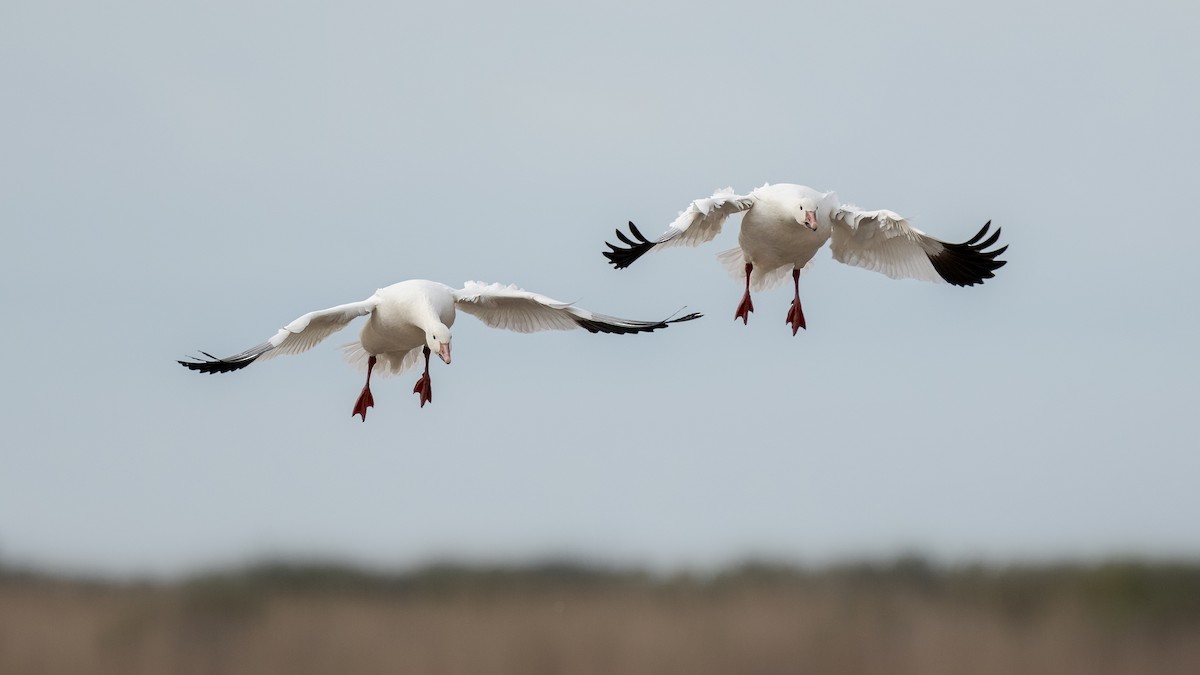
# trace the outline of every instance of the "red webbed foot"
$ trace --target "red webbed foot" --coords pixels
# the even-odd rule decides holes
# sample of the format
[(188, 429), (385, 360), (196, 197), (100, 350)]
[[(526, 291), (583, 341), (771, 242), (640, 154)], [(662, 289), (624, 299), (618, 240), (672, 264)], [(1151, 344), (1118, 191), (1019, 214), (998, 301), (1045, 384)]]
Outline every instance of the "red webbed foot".
[(800, 328), (806, 328), (806, 325), (799, 296), (798, 287), (798, 282), (801, 271), (801, 268), (794, 268), (792, 273), (794, 284), (795, 294), (785, 322), (791, 325), (794, 337)]
[(749, 292), (747, 290), (735, 314), (735, 320), (739, 319), (739, 318), (743, 320), (744, 325), (748, 324), (748, 317), (749, 313), (754, 311), (753, 303), (752, 303)]
[(750, 293), (751, 276), (753, 269), (753, 264), (748, 261), (745, 265), (745, 291), (741, 302), (735, 314), (735, 321), (739, 318), (743, 320), (744, 325), (748, 324), (748, 317), (749, 313), (755, 311), (751, 300)]
[(371, 355), (368, 361), (367, 375), (366, 382), (356, 402), (351, 415), (361, 415), (363, 423), (365, 421), (367, 408), (373, 407), (374, 403), (373, 397), (370, 388), (370, 381), (371, 373), (377, 361), (376, 356)]
[(373, 407), (374, 403), (373, 397), (369, 387), (364, 387), (353, 408), (352, 416), (361, 414), (364, 423), (368, 407)]
[(793, 301), (787, 315), (785, 322), (791, 325), (793, 335), (796, 335), (799, 329), (806, 328), (806, 324), (801, 305), (798, 301), (794, 300)]
[(413, 393), (419, 393), (420, 407), (432, 402), (432, 397), (431, 380), (427, 371), (416, 383), (413, 389)]

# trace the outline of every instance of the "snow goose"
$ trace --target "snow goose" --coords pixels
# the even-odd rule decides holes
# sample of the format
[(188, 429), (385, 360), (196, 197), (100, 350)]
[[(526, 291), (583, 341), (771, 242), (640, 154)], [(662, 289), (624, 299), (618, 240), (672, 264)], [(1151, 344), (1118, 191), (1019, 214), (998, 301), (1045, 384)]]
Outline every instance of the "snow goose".
[(257, 360), (306, 351), (359, 316), (369, 315), (358, 340), (342, 347), (348, 361), (366, 370), (366, 382), (353, 408), (352, 415), (361, 415), (364, 423), (367, 409), (374, 404), (370, 388), (370, 377), (377, 364), (384, 374), (398, 374), (415, 366), (423, 354), (426, 369), (412, 390), (420, 396), (420, 406), (432, 401), (429, 361), (434, 352), (448, 365), (451, 361), (451, 331), (458, 309), (475, 316), (488, 326), (527, 333), (545, 330), (562, 330), (582, 327), (592, 333), (632, 333), (649, 332), (702, 316), (698, 313), (660, 321), (636, 321), (601, 315), (514, 286), (470, 281), (461, 290), (428, 280), (408, 280), (380, 289), (367, 299), (305, 314), (288, 324), (265, 342), (230, 357), (218, 358), (201, 351), (206, 358), (178, 362), (187, 368), (204, 373), (221, 373), (242, 369)]
[(728, 216), (744, 211), (739, 237), (739, 246), (717, 256), (739, 282), (744, 275), (746, 288), (734, 317), (745, 324), (754, 309), (749, 290), (764, 290), (784, 282), (789, 268), (796, 292), (786, 319), (795, 336), (799, 328), (806, 328), (798, 291), (799, 276), (825, 242), (830, 240), (834, 260), (876, 271), (893, 278), (912, 278), (969, 287), (994, 276), (994, 271), (1007, 262), (996, 259), (1008, 246), (987, 251), (1000, 238), (999, 228), (987, 239), (990, 221), (972, 238), (962, 243), (944, 243), (911, 226), (905, 218), (889, 210), (866, 211), (838, 201), (836, 194), (794, 184), (767, 184), (746, 195), (736, 195), (730, 187), (715, 192), (712, 196), (692, 202), (657, 240), (649, 240), (629, 221), (630, 236), (617, 229), (616, 236), (626, 247), (606, 242), (610, 250), (602, 252), (617, 269), (625, 268), (652, 249), (680, 245), (695, 246), (715, 238)]

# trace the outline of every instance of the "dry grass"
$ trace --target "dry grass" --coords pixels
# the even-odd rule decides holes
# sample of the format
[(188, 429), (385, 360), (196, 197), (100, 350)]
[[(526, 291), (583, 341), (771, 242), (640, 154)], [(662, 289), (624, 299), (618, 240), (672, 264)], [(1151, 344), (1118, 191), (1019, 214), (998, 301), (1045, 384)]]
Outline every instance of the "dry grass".
[(160, 587), (93, 584), (29, 577), (0, 577), (0, 674), (101, 674), (380, 673), (463, 674), (502, 673), (657, 674), (889, 673), (952, 674), (1200, 673), (1200, 570), (1136, 566), (991, 572), (981, 570), (937, 571), (900, 565), (887, 568), (842, 568), (815, 573), (756, 569), (705, 581), (652, 581), (638, 575), (546, 572), (435, 571), (408, 577), (378, 578), (323, 568), (274, 568)]

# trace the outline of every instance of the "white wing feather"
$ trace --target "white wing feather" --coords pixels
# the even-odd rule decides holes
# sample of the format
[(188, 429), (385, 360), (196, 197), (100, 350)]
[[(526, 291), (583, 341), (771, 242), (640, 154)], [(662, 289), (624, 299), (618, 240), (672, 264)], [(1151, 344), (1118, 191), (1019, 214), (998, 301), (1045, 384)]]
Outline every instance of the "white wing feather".
[(345, 304), (305, 314), (278, 331), (267, 343), (273, 347), (259, 358), (266, 359), (282, 354), (287, 355), (300, 353), (311, 349), (330, 335), (342, 329), (354, 319), (370, 313), (376, 305), (376, 301), (374, 297), (367, 300)]
[(233, 356), (220, 358), (204, 353), (208, 360), (182, 361), (178, 362), (190, 369), (208, 373), (227, 372), (245, 367), (257, 360), (266, 360), (280, 354), (295, 354), (307, 351), (333, 333), (343, 328), (354, 319), (370, 313), (378, 303), (375, 295), (366, 300), (337, 306), (305, 314), (291, 322), (266, 341)]
[(756, 201), (751, 195), (735, 195), (731, 187), (718, 190), (710, 197), (693, 201), (669, 226), (665, 233), (655, 240), (647, 239), (631, 220), (628, 235), (617, 229), (616, 236), (625, 246), (605, 242), (610, 250), (601, 252), (616, 269), (627, 268), (646, 253), (659, 247), (682, 245), (695, 246), (713, 239), (720, 233), (723, 224), (730, 215), (751, 208)]
[(879, 272), (893, 279), (909, 278), (944, 283), (931, 262), (929, 257), (942, 251), (944, 244), (911, 225), (900, 215), (888, 210), (865, 211), (849, 205), (843, 205), (831, 213), (832, 229), (830, 248), (834, 259), (843, 263)]
[(526, 333), (548, 330), (566, 330), (578, 327), (572, 316), (570, 303), (564, 303), (542, 295), (524, 290), (514, 285), (490, 284), (469, 280), (461, 290), (455, 291), (456, 307), (479, 318), (482, 322), (491, 327)]
[(655, 242), (656, 246), (666, 247), (679, 245), (694, 246), (710, 241), (719, 234), (724, 223), (730, 215), (747, 210), (753, 205), (754, 201), (750, 195), (736, 195), (730, 186), (716, 191), (709, 197), (693, 201), (668, 227), (667, 231)]
[(664, 321), (644, 321), (630, 320), (594, 313), (585, 309), (510, 285), (468, 281), (462, 289), (454, 292), (457, 308), (478, 318), (488, 326), (525, 333), (547, 330), (565, 330), (582, 327), (592, 332), (619, 333), (647, 332), (665, 327), (670, 323), (695, 319), (700, 315), (692, 315)]

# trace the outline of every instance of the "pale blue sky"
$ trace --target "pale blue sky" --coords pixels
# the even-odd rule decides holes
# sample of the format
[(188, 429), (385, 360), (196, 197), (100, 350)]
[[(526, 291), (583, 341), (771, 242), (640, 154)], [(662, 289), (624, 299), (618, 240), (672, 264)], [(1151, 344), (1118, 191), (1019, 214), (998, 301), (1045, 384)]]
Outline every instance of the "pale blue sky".
[[(919, 550), (948, 559), (1200, 555), (1200, 457), (1194, 424), (1199, 373), (1195, 206), (1200, 109), (1200, 9), (1182, 2), (872, 3), (426, 3), (150, 2), (10, 2), (0, 7), (0, 296), (8, 311), (1, 337), (0, 559), (109, 574), (169, 574), (266, 555), (317, 555), (371, 565), (409, 565), (445, 556), (504, 561), (564, 553), (661, 568), (711, 566), (752, 554), (808, 561)], [(759, 293), (749, 327), (731, 321), (740, 293), (713, 257), (736, 242), (734, 226), (703, 249), (669, 249), (616, 273), (599, 254), (627, 219), (656, 234), (690, 201), (727, 184), (742, 192), (768, 181), (804, 183), (866, 208), (890, 208), (949, 241), (969, 238), (988, 218), (1003, 228), (1010, 264), (985, 286), (967, 289), (891, 279), (819, 257), (800, 287), (810, 329), (793, 338), (785, 325), (788, 290)], [(452, 366), (433, 364), (435, 403), (419, 410), (411, 374), (379, 382), (367, 424), (349, 416), (362, 381), (335, 350), (357, 326), (310, 351), (223, 376), (197, 376), (173, 362), (200, 349), (224, 355), (253, 345), (302, 312), (366, 298), (375, 288), (408, 278), (510, 282), (608, 314), (657, 319), (686, 304), (707, 318), (647, 336), (512, 335), (460, 317)]]

